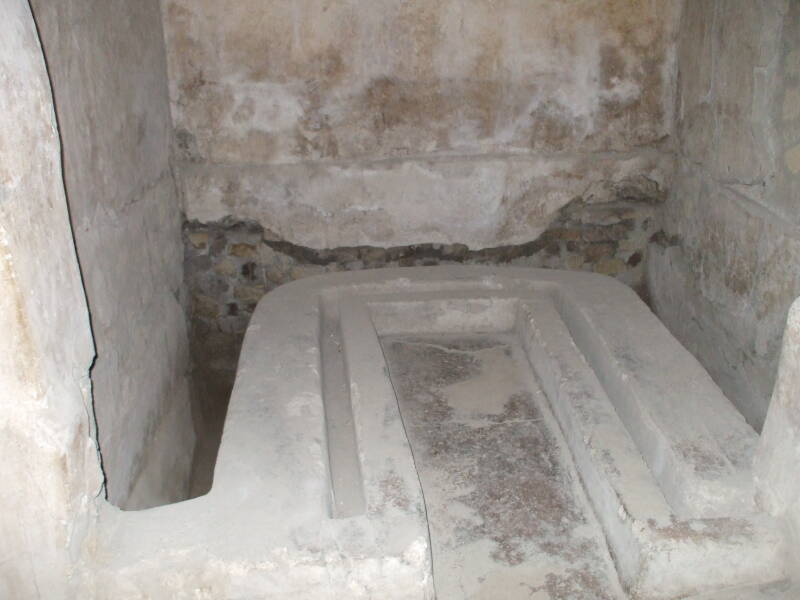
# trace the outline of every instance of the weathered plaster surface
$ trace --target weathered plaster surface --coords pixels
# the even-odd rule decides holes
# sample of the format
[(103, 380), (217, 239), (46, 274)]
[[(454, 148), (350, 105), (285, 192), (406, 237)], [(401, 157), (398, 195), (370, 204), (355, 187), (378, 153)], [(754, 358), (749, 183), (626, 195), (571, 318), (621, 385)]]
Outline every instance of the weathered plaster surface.
[(793, 541), (792, 548), (795, 565), (800, 569), (800, 482), (796, 475), (800, 451), (800, 301), (795, 301), (790, 310), (786, 329), (784, 335), (777, 379), (769, 410), (762, 434), (760, 448), (756, 459), (755, 472), (760, 503), (771, 513), (784, 519)]
[(672, 127), (673, 45), (680, 1), (598, 2), (558, 2), (507, 0), (483, 4), (461, 0), (416, 1), (330, 2), (320, 0), (223, 3), (212, 1), (163, 0), (172, 108), (177, 135), (176, 150), (187, 218), (207, 222), (229, 217), (254, 219), (286, 241), (316, 248), (362, 245), (386, 246), (425, 242), (462, 243), (474, 248), (530, 241), (543, 231), (558, 209), (593, 185), (644, 175), (663, 185), (670, 170), (661, 152)]
[(75, 254), (61, 174), (60, 150), (50, 89), (32, 16), (25, 0), (4, 1), (0, 25), (0, 458), (0, 597), (19, 599), (73, 599), (80, 574), (74, 568), (83, 556), (84, 543), (93, 519), (93, 500), (101, 491), (101, 475), (93, 428), (89, 369), (94, 355), (87, 308)]
[(180, 240), (181, 220), (173, 178), (168, 164), (171, 133), (164, 52), (158, 0), (142, 2), (70, 0), (57, 3), (33, 0), (32, 4), (41, 35), (51, 77), (64, 152), (64, 173), (72, 220), (88, 298), (97, 353), (92, 375), (96, 413), (109, 501), (131, 509), (186, 498), (194, 438), (189, 402), (187, 326), (182, 305), (182, 248)]
[(790, 303), (800, 292), (800, 241), (797, 199), (800, 195), (800, 176), (795, 170), (795, 149), (800, 142), (800, 110), (797, 106), (800, 73), (800, 4), (784, 0), (687, 2), (679, 39), (678, 139), (678, 168), (665, 212), (665, 234), (648, 254), (649, 285), (657, 312), (679, 339), (697, 355), (751, 424), (760, 429), (764, 421), (775, 376), (782, 332)]
[(319, 249), (359, 245), (392, 246), (414, 243), (462, 243), (474, 249), (529, 242), (542, 235), (562, 207), (575, 198), (591, 197), (595, 203), (617, 200), (612, 188), (643, 182), (642, 196), (649, 187), (665, 190), (672, 163), (671, 157), (655, 149), (634, 152), (574, 154), (559, 157), (545, 156), (493, 155), (337, 163), (306, 163), (262, 166), (191, 163), (181, 167), (187, 218), (209, 223), (230, 216), (243, 220), (256, 220), (276, 238)]

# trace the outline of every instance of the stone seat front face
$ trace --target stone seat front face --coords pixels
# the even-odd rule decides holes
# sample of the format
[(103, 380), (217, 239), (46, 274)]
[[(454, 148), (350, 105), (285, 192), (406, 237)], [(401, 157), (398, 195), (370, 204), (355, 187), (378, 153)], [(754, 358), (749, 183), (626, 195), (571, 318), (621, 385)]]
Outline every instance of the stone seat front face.
[[(115, 513), (108, 543), (117, 549), (108, 564), (108, 577), (137, 586), (157, 557), (176, 574), (204, 572), (224, 597), (238, 597), (230, 590), (254, 590), (274, 598), (433, 598), (432, 564), (423, 492), (413, 458), (380, 340), (403, 335), (500, 334), (518, 345), (546, 397), (613, 556), (622, 585), (637, 598), (674, 598), (727, 586), (766, 583), (784, 577), (781, 538), (753, 505), (751, 463), (758, 438), (706, 374), (630, 289), (609, 278), (583, 273), (511, 268), (435, 267), (369, 271), (313, 277), (278, 288), (260, 302), (246, 335), (211, 491), (205, 498), (139, 513)], [(137, 530), (135, 545), (125, 539), (131, 527)]]

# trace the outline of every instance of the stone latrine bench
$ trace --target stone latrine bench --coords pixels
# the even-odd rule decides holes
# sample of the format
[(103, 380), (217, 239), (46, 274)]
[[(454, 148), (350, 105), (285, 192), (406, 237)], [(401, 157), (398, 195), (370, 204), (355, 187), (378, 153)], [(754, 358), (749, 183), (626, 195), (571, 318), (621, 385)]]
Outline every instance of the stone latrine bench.
[(602, 528), (623, 588), (635, 599), (673, 599), (725, 587), (775, 582), (786, 576), (784, 541), (774, 522), (755, 508), (751, 466), (759, 439), (696, 361), (670, 334), (631, 290), (609, 278), (583, 273), (510, 268), (437, 267), (370, 271), (314, 277), (278, 288), (259, 303), (246, 335), (210, 494), (187, 502), (126, 514), (109, 507), (101, 516), (102, 535), (95, 559), (102, 565), (96, 584), (98, 597), (319, 598), (433, 599), (433, 569), (423, 493), (380, 342), (382, 335), (497, 332), (513, 335), (519, 342), (557, 420), (594, 513)]

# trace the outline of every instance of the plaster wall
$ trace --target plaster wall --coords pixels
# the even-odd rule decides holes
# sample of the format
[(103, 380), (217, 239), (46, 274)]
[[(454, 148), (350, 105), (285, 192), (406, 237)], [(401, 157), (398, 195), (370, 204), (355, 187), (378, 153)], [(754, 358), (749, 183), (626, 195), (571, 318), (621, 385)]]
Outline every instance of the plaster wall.
[(773, 515), (784, 518), (787, 525), (786, 529), (792, 542), (791, 549), (795, 565), (800, 566), (800, 483), (795, 475), (800, 454), (800, 380), (800, 301), (795, 301), (790, 310), (786, 330), (784, 335), (777, 379), (769, 410), (762, 434), (760, 446), (755, 465), (755, 472), (760, 504)]
[(707, 0), (686, 2), (678, 43), (677, 170), (670, 196), (665, 207), (665, 233), (648, 253), (648, 282), (656, 312), (682, 342), (697, 355), (728, 396), (756, 429), (762, 427), (770, 400), (788, 307), (800, 293), (800, 215), (797, 202), (800, 197), (800, 4), (783, 0)]
[(268, 0), (221, 3), (214, 0), (162, 0), (175, 140), (175, 169), (185, 213), (186, 276), (191, 296), (192, 343), (201, 419), (218, 439), (244, 331), (258, 299), (273, 287), (314, 273), (402, 265), (497, 263), (588, 270), (612, 275), (642, 291), (647, 240), (660, 228), (660, 210), (673, 168), (670, 135), (673, 128), (675, 41), (682, 1), (431, 0), (393, 1)]
[(465, 243), (471, 249), (528, 242), (541, 235), (563, 206), (577, 197), (602, 198), (611, 184), (644, 177), (664, 188), (672, 161), (664, 149), (672, 127), (674, 44), (680, 1), (590, 1), (500, 0), (488, 3), (453, 0), (376, 1), (372, 2), (312, 0), (222, 3), (212, 0), (163, 0), (172, 109), (176, 129), (178, 169), (187, 219), (209, 224), (227, 217), (257, 222), (274, 238), (315, 249), (369, 245), (382, 247), (421, 243)]
[(161, 15), (157, 0), (139, 2), (75, 0), (52, 2), (33, 0), (31, 4), (39, 27), (53, 88), (62, 142), (66, 190), (89, 304), (97, 356), (92, 372), (95, 409), (109, 501), (125, 508), (140, 508), (182, 499), (187, 495), (194, 438), (187, 375), (189, 363), (187, 326), (183, 305), (181, 217), (169, 161), (171, 130)]
[(81, 562), (94, 515), (94, 500), (102, 491), (102, 479), (94, 436), (89, 371), (94, 355), (87, 309), (70, 229), (61, 171), (60, 149), (50, 89), (34, 23), (26, 0), (3, 0), (0, 28), (0, 398), (0, 598), (26, 599), (73, 599), (81, 574), (76, 568)]

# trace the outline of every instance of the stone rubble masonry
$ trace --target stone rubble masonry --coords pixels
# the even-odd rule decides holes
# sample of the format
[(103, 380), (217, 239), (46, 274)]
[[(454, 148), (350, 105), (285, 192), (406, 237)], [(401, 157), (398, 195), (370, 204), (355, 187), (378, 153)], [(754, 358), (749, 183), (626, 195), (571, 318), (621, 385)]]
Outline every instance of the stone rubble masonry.
[(226, 395), (232, 385), (242, 338), (256, 304), (264, 294), (278, 286), (303, 277), (329, 272), (392, 267), (460, 264), (526, 266), (589, 271), (612, 276), (631, 286), (644, 296), (644, 261), (648, 243), (660, 230), (659, 210), (665, 191), (650, 181), (641, 179), (616, 185), (613, 201), (595, 203), (578, 197), (562, 208), (543, 234), (528, 243), (472, 250), (463, 244), (418, 244), (385, 248), (374, 246), (343, 247), (319, 250), (301, 246), (279, 239), (256, 222), (228, 218), (212, 223), (188, 222), (184, 223), (185, 270), (191, 301), (192, 351), (196, 377), (207, 381), (206, 387), (220, 386), (219, 394)]

